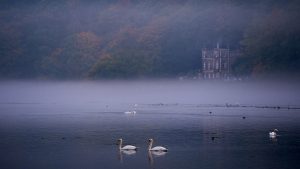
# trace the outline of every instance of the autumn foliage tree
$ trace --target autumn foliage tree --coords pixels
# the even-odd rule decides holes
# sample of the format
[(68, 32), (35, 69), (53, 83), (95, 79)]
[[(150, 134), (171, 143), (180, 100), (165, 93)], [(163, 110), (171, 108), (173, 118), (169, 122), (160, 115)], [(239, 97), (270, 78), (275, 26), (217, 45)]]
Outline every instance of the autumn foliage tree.
[(80, 32), (70, 37), (65, 39), (62, 47), (56, 49), (47, 57), (42, 61), (43, 74), (47, 76), (62, 77), (85, 77), (91, 66), (100, 58), (101, 40), (97, 35), (91, 32)]

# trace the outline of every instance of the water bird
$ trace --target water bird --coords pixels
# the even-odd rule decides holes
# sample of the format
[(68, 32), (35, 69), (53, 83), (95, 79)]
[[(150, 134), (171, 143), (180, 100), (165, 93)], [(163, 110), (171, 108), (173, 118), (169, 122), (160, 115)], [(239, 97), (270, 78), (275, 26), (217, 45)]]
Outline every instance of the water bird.
[(246, 119), (246, 117), (244, 116), (241, 118)]
[(210, 110), (209, 114), (213, 113), (211, 112)]
[(123, 141), (120, 137), (120, 139), (118, 139), (119, 150), (130, 151), (131, 150), (132, 151), (136, 151), (137, 149), (137, 147), (132, 145), (127, 145), (123, 147), (122, 146)]
[(132, 110), (134, 111), (125, 111), (124, 114), (136, 114), (136, 111)]
[(277, 134), (278, 130), (276, 129), (275, 129), (271, 132), (269, 132), (269, 137), (274, 138), (278, 135)]
[(154, 140), (153, 139), (149, 139), (149, 145), (148, 150), (151, 151), (163, 152), (167, 152), (169, 150), (166, 148), (161, 146), (157, 146), (152, 148), (152, 147)]

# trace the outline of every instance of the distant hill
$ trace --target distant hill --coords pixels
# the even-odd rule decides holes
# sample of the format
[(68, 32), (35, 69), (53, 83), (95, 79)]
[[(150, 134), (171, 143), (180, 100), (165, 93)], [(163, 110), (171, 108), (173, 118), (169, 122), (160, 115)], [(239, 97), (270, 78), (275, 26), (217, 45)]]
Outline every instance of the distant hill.
[(299, 11), (300, 3), (295, 0), (259, 1), (243, 2), (235, 0), (218, 0), (214, 1), (202, 0), (165, 0), (157, 1), (135, 0), (108, 0), (99, 2), (98, 0), (59, 0), (55, 1), (41, 0), (2, 0), (0, 4), (0, 77), (5, 78), (90, 78), (94, 79), (105, 78), (170, 77), (198, 72), (201, 68), (201, 48), (206, 47), (214, 47), (218, 42), (223, 47), (227, 47), (231, 49), (240, 49), (244, 56), (233, 64), (233, 70), (236, 75), (258, 75), (268, 73), (300, 73), (299, 49), (300, 35)]

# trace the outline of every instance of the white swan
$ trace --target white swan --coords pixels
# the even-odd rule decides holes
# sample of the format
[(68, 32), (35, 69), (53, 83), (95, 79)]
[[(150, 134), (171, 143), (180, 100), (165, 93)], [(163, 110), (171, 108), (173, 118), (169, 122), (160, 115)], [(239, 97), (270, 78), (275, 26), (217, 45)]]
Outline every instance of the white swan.
[(133, 151), (137, 150), (137, 147), (132, 145), (127, 145), (123, 147), (122, 146), (123, 140), (120, 138), (119, 140), (118, 138), (119, 150), (127, 150), (125, 151), (131, 150), (135, 150)]
[(149, 139), (149, 145), (148, 150), (151, 151), (155, 151), (166, 152), (169, 150), (166, 148), (161, 146), (157, 146), (152, 148), (152, 147), (154, 140), (153, 139)]
[(125, 114), (136, 114), (136, 111), (132, 110), (134, 111), (127, 111), (123, 113)]
[(269, 132), (269, 137), (273, 138), (277, 137), (277, 133), (275, 133), (279, 131), (276, 129), (275, 129), (271, 132)]

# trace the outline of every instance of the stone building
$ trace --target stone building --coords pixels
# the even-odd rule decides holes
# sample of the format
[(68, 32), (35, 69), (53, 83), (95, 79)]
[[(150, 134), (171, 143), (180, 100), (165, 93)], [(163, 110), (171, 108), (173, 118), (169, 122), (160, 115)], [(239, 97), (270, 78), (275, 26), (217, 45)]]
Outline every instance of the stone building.
[(217, 47), (218, 48), (210, 49), (205, 49), (207, 48), (202, 49), (202, 75), (204, 79), (224, 79), (229, 77), (230, 75), (230, 53), (229, 49), (223, 48), (219, 48), (219, 44)]

